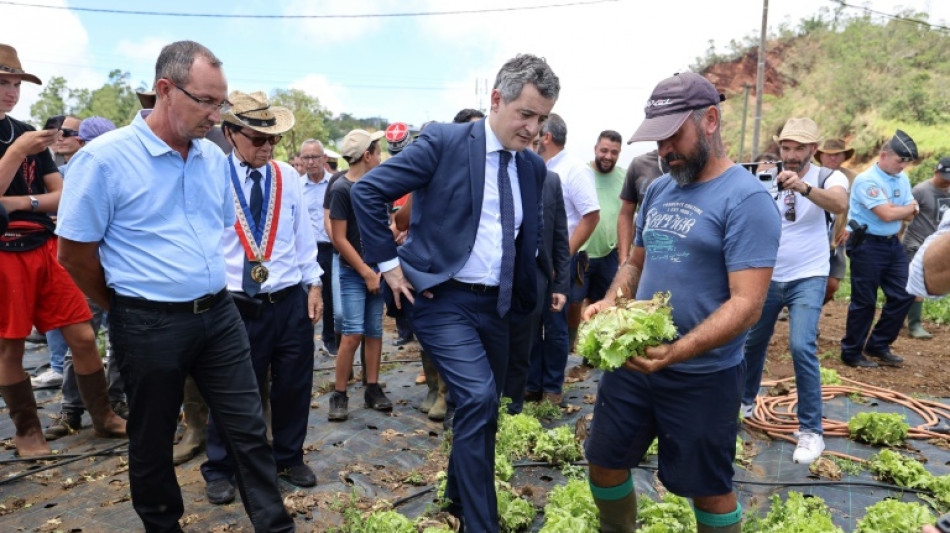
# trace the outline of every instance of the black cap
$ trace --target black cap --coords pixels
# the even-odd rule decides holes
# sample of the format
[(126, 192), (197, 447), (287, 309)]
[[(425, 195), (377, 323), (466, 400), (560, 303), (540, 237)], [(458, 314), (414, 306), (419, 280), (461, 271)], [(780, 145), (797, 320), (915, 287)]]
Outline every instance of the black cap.
[(950, 157), (945, 157), (940, 159), (936, 167), (935, 171), (941, 173), (950, 175)]
[(685, 122), (691, 111), (716, 105), (725, 100), (725, 96), (719, 93), (713, 84), (699, 74), (688, 72), (677, 74), (660, 82), (655, 88), (645, 107), (646, 118), (629, 140), (627, 144), (639, 141), (659, 141), (671, 137)]
[(893, 138), (889, 141), (888, 146), (898, 157), (907, 158), (914, 160), (918, 159), (918, 150), (915, 142), (908, 134), (898, 128)]

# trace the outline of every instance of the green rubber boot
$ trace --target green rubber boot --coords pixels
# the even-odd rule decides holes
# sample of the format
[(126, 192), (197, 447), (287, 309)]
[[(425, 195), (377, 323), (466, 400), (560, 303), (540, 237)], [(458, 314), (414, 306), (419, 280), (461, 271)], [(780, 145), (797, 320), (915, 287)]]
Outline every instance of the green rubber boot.
[(907, 319), (909, 334), (912, 338), (919, 339), (928, 339), (932, 338), (932, 334), (924, 329), (921, 322), (922, 307), (923, 302), (919, 302), (915, 301), (912, 305), (908, 313)]

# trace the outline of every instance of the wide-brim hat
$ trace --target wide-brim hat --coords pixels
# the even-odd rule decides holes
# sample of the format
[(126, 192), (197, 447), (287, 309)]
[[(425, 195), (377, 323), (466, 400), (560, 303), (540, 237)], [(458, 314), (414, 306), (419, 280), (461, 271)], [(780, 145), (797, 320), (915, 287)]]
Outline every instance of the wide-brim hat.
[(39, 85), (43, 85), (41, 81), (37, 76), (28, 73), (24, 71), (18, 57), (16, 49), (9, 45), (4, 44), (0, 44), (0, 75), (18, 76), (23, 80)]
[(223, 121), (247, 128), (268, 135), (280, 135), (292, 129), (295, 123), (295, 118), (292, 111), (284, 107), (270, 105), (266, 93), (258, 91), (249, 94), (238, 91), (234, 91), (229, 95), (228, 100), (231, 104), (231, 109), (221, 117)]
[(659, 141), (671, 137), (682, 126), (693, 111), (715, 105), (725, 100), (725, 96), (720, 93), (713, 84), (700, 75), (692, 72), (678, 73), (660, 82), (654, 89), (644, 109), (645, 118), (632, 137), (628, 140), (628, 144), (639, 141)]
[(816, 144), (822, 141), (819, 132), (817, 124), (809, 118), (797, 118), (793, 117), (788, 119), (783, 128), (778, 136), (773, 136), (773, 141), (776, 143), (786, 140), (790, 140), (804, 144)]
[(815, 157), (817, 161), (819, 156), (822, 154), (832, 154), (845, 153), (845, 160), (850, 159), (853, 155), (855, 151), (854, 148), (849, 147), (844, 139), (840, 138), (829, 138), (820, 144), (816, 151)]
[(136, 94), (144, 110), (145, 109), (153, 109), (155, 105), (156, 101), (156, 94), (154, 90), (147, 91), (137, 91)]

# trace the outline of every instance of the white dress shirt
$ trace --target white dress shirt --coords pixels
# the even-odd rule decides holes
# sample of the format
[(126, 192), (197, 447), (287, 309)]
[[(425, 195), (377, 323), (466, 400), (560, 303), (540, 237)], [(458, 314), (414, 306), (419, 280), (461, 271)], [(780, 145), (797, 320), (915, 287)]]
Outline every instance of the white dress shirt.
[(548, 161), (546, 165), (548, 169), (557, 174), (561, 180), (568, 225), (568, 236), (571, 237), (583, 216), (592, 212), (599, 211), (600, 208), (593, 171), (586, 163), (562, 150)]
[(330, 176), (330, 172), (325, 172), (322, 180), (318, 182), (311, 181), (306, 173), (301, 176), (302, 192), (309, 213), (312, 229), (317, 243), (331, 243), (324, 222), (324, 201), (328, 186)]
[[(486, 120), (484, 121), (486, 132), (486, 152), (485, 175), (482, 206), (475, 240), (471, 254), (462, 267), (453, 277), (461, 282), (496, 286), (500, 284), (502, 253), (502, 231), (500, 197), (498, 186), (498, 176), (500, 157), (499, 151), (504, 149)], [(515, 216), (515, 238), (517, 238), (522, 223), (523, 213), (517, 167), (515, 158), (516, 152), (509, 151), (512, 155), (508, 165), (508, 171), (514, 204)]]
[[(269, 274), (267, 280), (261, 284), (261, 293), (272, 293), (301, 282), (309, 285), (320, 285), (320, 277), (323, 272), (316, 260), (317, 253), (315, 240), (307, 207), (302, 194), (300, 177), (292, 166), (278, 161), (282, 179), (281, 204), (277, 218), (278, 226), (272, 253), (269, 261), (264, 262)], [(222, 241), (226, 260), (227, 288), (232, 291), (242, 291), (244, 270), (245, 252), (234, 226), (225, 229)], [(249, 176), (252, 169), (259, 171), (264, 178), (261, 182), (262, 191), (266, 191), (267, 165), (254, 169), (242, 166), (233, 153), (227, 158), (240, 179), (246, 204), (250, 197), (253, 181)], [(269, 202), (265, 192), (264, 203)], [(275, 178), (272, 172), (271, 179), (273, 185)]]

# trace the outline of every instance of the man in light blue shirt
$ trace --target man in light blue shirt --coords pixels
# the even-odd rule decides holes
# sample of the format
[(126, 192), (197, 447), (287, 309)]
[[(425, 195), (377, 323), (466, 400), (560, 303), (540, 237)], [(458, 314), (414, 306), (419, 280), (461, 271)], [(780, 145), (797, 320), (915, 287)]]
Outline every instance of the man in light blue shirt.
[(326, 171), (326, 153), (321, 141), (314, 139), (307, 139), (301, 145), (300, 157), (305, 166), (301, 179), (304, 199), (307, 206), (317, 246), (317, 261), (323, 271), (321, 278), (323, 290), (322, 340), (324, 348), (329, 355), (336, 355), (338, 344), (334, 330), (333, 314), (334, 310), (332, 288), (332, 269), (334, 248), (327, 233), (324, 217), (324, 200), (328, 189), (329, 177)]
[[(882, 148), (879, 161), (869, 169), (856, 177), (851, 191), (849, 217), (849, 227), (867, 226), (862, 236), (860, 231), (853, 232), (845, 247), (851, 262), (851, 298), (846, 321), (846, 332), (841, 342), (841, 360), (851, 367), (901, 366), (903, 359), (890, 351), (890, 345), (896, 339), (914, 299), (905, 289), (908, 272), (908, 260), (897, 236), (904, 221), (910, 221), (919, 211), (919, 205), (913, 197), (908, 177), (902, 170), (919, 156), (913, 138), (898, 129), (895, 136)], [(880, 317), (872, 332), (871, 327), (875, 313), (878, 288), (883, 290), (886, 300)], [(877, 362), (867, 359), (864, 355), (874, 358)]]
[(236, 220), (224, 154), (209, 141), (203, 139), (228, 108), (227, 83), (219, 60), (204, 45), (182, 40), (164, 47), (157, 61), (155, 84), (157, 101), (153, 112), (142, 111), (129, 126), (97, 138), (71, 160), (69, 185), (59, 210), (60, 261), (83, 291), (108, 312), (115, 359), (125, 382), (129, 406), (130, 482), (133, 505), (147, 531), (176, 531), (184, 508), (172, 461), (172, 444), (186, 375), (192, 375), (232, 449), (239, 487), (248, 514), (257, 531), (293, 531), (294, 525), (284, 507), (277, 486), (276, 464), (267, 440), (258, 386), (251, 363), (247, 333), (227, 290), (222, 235)]

